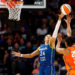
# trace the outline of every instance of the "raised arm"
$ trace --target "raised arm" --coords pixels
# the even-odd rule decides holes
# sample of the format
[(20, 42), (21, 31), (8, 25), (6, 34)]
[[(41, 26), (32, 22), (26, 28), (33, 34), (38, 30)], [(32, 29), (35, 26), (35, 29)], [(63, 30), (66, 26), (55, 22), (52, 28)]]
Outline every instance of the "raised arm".
[(60, 46), (62, 39), (62, 34), (58, 34), (57, 43), (56, 47), (56, 51), (60, 54), (62, 54), (66, 56), (69, 54), (69, 50), (65, 48), (61, 48)]
[(55, 43), (57, 36), (59, 28), (60, 27), (61, 21), (64, 16), (65, 15), (61, 13), (59, 16), (58, 20), (56, 25), (51, 39), (50, 40), (50, 44), (52, 48), (55, 48)]
[[(65, 48), (60, 48), (61, 40), (62, 37), (59, 33), (58, 37), (57, 41), (58, 40), (57, 42), (56, 49), (57, 52), (64, 55), (68, 55), (69, 54), (69, 50)], [(72, 31), (71, 33), (71, 25), (70, 27), (71, 19), (72, 19), (70, 15), (66, 16), (67, 20), (66, 18), (65, 21), (67, 25), (67, 36), (70, 37), (71, 37), (72, 33), (71, 35)]]
[(65, 21), (67, 25), (67, 36), (70, 37), (71, 37), (72, 34), (70, 33), (72, 33), (70, 24), (72, 19), (70, 15), (68, 15), (66, 16), (67, 20), (66, 18)]
[(32, 58), (38, 55), (39, 53), (39, 48), (33, 52), (29, 54), (22, 54), (19, 52), (13, 52), (12, 54), (18, 57), (30, 58)]

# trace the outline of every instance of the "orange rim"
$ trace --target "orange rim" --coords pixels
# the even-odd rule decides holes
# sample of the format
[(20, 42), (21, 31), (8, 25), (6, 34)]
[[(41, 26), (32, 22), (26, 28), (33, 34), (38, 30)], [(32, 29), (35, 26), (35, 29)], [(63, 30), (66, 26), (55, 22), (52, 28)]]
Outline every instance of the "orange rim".
[(9, 9), (10, 8), (16, 8), (14, 7), (18, 4), (23, 4), (25, 2), (23, 1), (3, 1), (3, 3), (6, 3)]
[(4, 3), (13, 3), (14, 2), (16, 4), (21, 4), (25, 2), (23, 1), (1, 1)]

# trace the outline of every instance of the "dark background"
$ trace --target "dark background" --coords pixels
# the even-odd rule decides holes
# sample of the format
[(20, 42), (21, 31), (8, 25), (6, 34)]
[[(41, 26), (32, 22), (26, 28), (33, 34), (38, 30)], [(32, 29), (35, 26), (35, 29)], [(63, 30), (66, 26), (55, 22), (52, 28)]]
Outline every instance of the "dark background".
[[(30, 53), (37, 49), (39, 46), (39, 45), (43, 43), (44, 36), (47, 34), (52, 34), (55, 27), (56, 23), (58, 19), (58, 13), (61, 11), (59, 10), (61, 5), (65, 3), (67, 3), (71, 5), (72, 7), (72, 13), (71, 11), (72, 18), (71, 25), (72, 31), (72, 35), (75, 36), (75, 8), (74, 10), (75, 6), (75, 1), (73, 0), (47, 0), (47, 7), (44, 9), (22, 9), (21, 14), (21, 20), (19, 21), (10, 20), (8, 19), (9, 13), (7, 9), (0, 9), (0, 75), (5, 75), (3, 74), (10, 75), (16, 75), (18, 73), (21, 75), (35, 75), (31, 72), (39, 67), (35, 66), (34, 67), (34, 62), (38, 56), (34, 57), (36, 58), (30, 59), (25, 59), (21, 58), (13, 57), (11, 53), (12, 51), (16, 51), (19, 52), (19, 51), (24, 54), (25, 53)], [(62, 58), (62, 55), (60, 55), (57, 53), (56, 52), (55, 61), (56, 71), (56, 75), (66, 75), (66, 69), (62, 70), (62, 66), (63, 67), (65, 66)], [(61, 47), (65, 47), (64, 42), (64, 41), (66, 37), (66, 24), (63, 18), (62, 21), (62, 22), (59, 32), (62, 33), (63, 37), (63, 41), (62, 42)], [(32, 0), (27, 0), (26, 3), (27, 4), (33, 4), (34, 2), (33, 0), (31, 1)], [(37, 63), (36, 64), (37, 66)]]

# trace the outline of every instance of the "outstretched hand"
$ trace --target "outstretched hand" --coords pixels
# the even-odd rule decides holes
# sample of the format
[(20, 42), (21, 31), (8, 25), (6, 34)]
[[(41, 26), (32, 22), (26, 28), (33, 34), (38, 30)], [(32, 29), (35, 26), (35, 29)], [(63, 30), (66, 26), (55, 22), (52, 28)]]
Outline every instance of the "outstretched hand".
[(64, 19), (67, 24), (67, 25), (71, 23), (72, 18), (69, 14), (68, 16), (67, 14), (66, 19)]
[(19, 52), (14, 52), (16, 51), (12, 52), (13, 55), (19, 57), (21, 56), (21, 53)]
[(59, 13), (59, 20), (60, 20), (65, 16), (62, 12), (60, 15)]

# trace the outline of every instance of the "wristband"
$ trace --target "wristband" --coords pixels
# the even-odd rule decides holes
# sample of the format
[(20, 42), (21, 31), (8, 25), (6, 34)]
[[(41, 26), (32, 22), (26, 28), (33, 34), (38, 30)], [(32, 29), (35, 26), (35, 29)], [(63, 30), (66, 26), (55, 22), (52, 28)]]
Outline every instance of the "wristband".
[(20, 57), (23, 57), (23, 55), (22, 53)]

